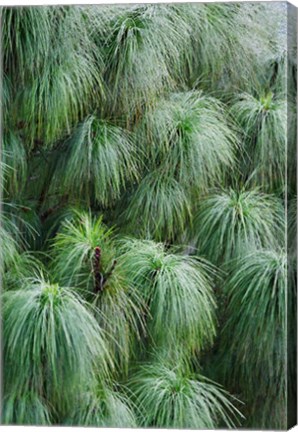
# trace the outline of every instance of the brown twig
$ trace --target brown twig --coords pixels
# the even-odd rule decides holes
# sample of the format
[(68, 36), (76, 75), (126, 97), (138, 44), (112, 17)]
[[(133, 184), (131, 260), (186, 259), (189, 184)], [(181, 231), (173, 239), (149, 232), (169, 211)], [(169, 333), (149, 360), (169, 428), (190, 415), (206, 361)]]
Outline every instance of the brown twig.
[(101, 248), (99, 247), (95, 247), (94, 252), (95, 250), (94, 259), (93, 269), (94, 275), (94, 279), (95, 285), (94, 290), (95, 288), (95, 293), (102, 291), (102, 279), (103, 279), (102, 275), (100, 271), (101, 259)]
[(113, 272), (118, 261), (114, 260), (110, 269), (105, 275), (101, 271), (101, 252), (102, 254), (101, 248), (97, 246), (94, 250), (94, 260), (93, 264), (94, 282), (94, 291), (96, 294), (103, 291), (103, 289), (108, 279), (109, 279)]
[(117, 260), (114, 260), (110, 270), (109, 271), (109, 272), (104, 275), (102, 284), (102, 288), (103, 288), (107, 281), (109, 279), (113, 272), (117, 263)]

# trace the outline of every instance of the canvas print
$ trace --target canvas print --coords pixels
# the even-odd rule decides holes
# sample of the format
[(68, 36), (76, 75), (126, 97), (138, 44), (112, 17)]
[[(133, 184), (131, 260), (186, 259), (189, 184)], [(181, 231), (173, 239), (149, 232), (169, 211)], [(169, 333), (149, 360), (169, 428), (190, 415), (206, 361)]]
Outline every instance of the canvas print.
[(1, 254), (2, 378), (1, 423), (7, 425), (58, 425), (131, 428), (138, 427), (196, 429), (286, 429), (296, 423), (296, 82), (296, 10), (286, 2), (203, 3), (1, 7), (2, 62), (1, 89), (2, 132), (1, 163)]

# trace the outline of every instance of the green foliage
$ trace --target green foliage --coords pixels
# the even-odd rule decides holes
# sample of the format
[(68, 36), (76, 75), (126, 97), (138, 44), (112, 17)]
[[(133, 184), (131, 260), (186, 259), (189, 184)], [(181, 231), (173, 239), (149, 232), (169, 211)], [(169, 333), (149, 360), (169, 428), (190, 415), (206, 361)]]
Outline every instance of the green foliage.
[(290, 200), (288, 202), (288, 206), (287, 208), (288, 214), (287, 237), (289, 256), (291, 260), (291, 264), (296, 270), (297, 264), (296, 258), (297, 256), (297, 195)]
[(42, 64), (45, 56), (49, 49), (50, 37), (51, 30), (50, 26), (51, 16), (51, 8), (29, 8), (25, 7), (15, 8), (10, 8), (6, 7), (1, 9), (2, 31), (2, 40), (4, 56), (3, 62), (5, 70), (8, 70), (20, 78), (24, 79), (24, 75), (29, 71), (32, 75), (34, 72), (34, 66), (38, 66)]
[(130, 198), (128, 206), (123, 215), (125, 222), (134, 232), (139, 231), (142, 235), (155, 238), (157, 240), (165, 239), (172, 240), (175, 238), (177, 232), (183, 232), (190, 219), (191, 213), (190, 200), (188, 195), (180, 184), (173, 178), (168, 178), (163, 168), (158, 170), (151, 172), (144, 177)]
[(108, 344), (110, 352), (113, 356), (114, 361), (118, 366), (119, 370), (118, 375), (127, 375), (130, 361), (136, 357), (135, 346), (141, 343), (141, 335), (145, 333), (144, 320), (145, 307), (140, 294), (133, 285), (129, 283), (125, 269), (119, 265), (117, 260), (117, 265), (113, 274), (107, 282), (102, 293), (97, 294), (93, 302), (101, 312), (96, 316), (102, 328), (106, 331), (109, 336)]
[[(24, 242), (22, 236), (18, 227), (15, 220), (12, 220), (9, 213), (4, 206), (4, 204), (8, 204), (0, 201), (1, 208), (0, 227), (0, 239), (1, 243), (0, 254), (0, 267), (2, 271), (7, 269), (11, 265), (16, 264), (17, 259), (24, 246)], [(8, 207), (14, 207), (9, 203)]]
[(23, 395), (13, 393), (9, 395), (4, 398), (2, 420), (3, 424), (10, 425), (50, 425), (50, 416), (49, 411), (43, 400), (39, 396), (32, 392), (29, 392)]
[(200, 349), (211, 342), (215, 333), (214, 314), (214, 301), (212, 291), (212, 280), (214, 269), (206, 262), (193, 257), (167, 252), (162, 244), (151, 241), (135, 240), (126, 240), (121, 247), (126, 251), (123, 258), (125, 267), (132, 278), (150, 311), (149, 328), (154, 341), (158, 344), (166, 344), (171, 352), (171, 344), (182, 344), (187, 349)]
[(221, 424), (228, 427), (234, 427), (232, 418), (237, 412), (229, 399), (229, 395), (217, 385), (207, 380), (202, 376), (186, 375), (178, 368), (155, 362), (141, 367), (140, 371), (132, 378), (130, 384), (140, 405), (144, 409), (142, 426), (147, 427), (155, 426), (165, 428), (202, 429), (214, 429)]
[(85, 27), (83, 15), (75, 8), (60, 7), (56, 8), (25, 8), (4, 8), (2, 12), (3, 29), (2, 34), (5, 53), (4, 58), (4, 64), (12, 78), (18, 82), (13, 93), (14, 98), (11, 109), (13, 120), (25, 135), (27, 144), (31, 148), (36, 145), (36, 140), (41, 140), (47, 145), (52, 145), (53, 141), (65, 134), (65, 130), (69, 131), (72, 124), (79, 120), (87, 106), (96, 98), (100, 97), (102, 93), (102, 78), (99, 57)]
[(287, 119), (286, 100), (277, 95), (275, 95), (270, 91), (257, 97), (249, 94), (243, 94), (239, 96), (232, 108), (232, 113), (243, 129), (245, 146), (243, 150), (244, 154), (246, 167), (245, 168), (248, 175), (253, 173), (261, 184), (267, 189), (277, 187), (283, 184), (285, 177), (286, 158), (285, 143), (286, 145)]
[(152, 5), (134, 5), (126, 10), (122, 8), (112, 15), (108, 33), (105, 43), (106, 47), (105, 62), (106, 66), (105, 73), (108, 86), (111, 91), (111, 109), (126, 116), (137, 115), (144, 103), (148, 103), (167, 88), (173, 86), (172, 75), (179, 65), (180, 53), (185, 49), (188, 36), (185, 30), (186, 25), (181, 19), (178, 9), (170, 5)]
[[(281, 377), (280, 368), (284, 368), (284, 361), (286, 314), (285, 298), (286, 294), (286, 276), (287, 256), (282, 252), (278, 253), (272, 250), (260, 250), (243, 257), (233, 270), (225, 288), (229, 299), (228, 311), (230, 316), (226, 324), (226, 335), (234, 353), (244, 361), (244, 369), (247, 364), (250, 369), (249, 373), (256, 372), (255, 367), (261, 364)], [(239, 338), (231, 340), (230, 335), (236, 331)], [(254, 316), (253, 322), (249, 317)], [(243, 363), (238, 361), (239, 367)]]
[(17, 244), (15, 240), (5, 227), (4, 225), (3, 227), (3, 215), (1, 219), (0, 232), (0, 237), (2, 248), (1, 246), (0, 251), (1, 275), (6, 266), (14, 262), (16, 258), (18, 247), (17, 249)]
[(27, 158), (26, 154), (25, 149), (19, 138), (12, 131), (8, 131), (3, 138), (3, 155), (2, 159), (7, 168), (4, 172), (3, 187), (5, 195), (8, 193), (13, 196), (20, 195), (24, 189), (27, 177)]
[[(112, 239), (112, 229), (108, 229), (102, 222), (102, 218), (94, 219), (91, 214), (76, 212), (73, 221), (69, 220), (63, 223), (60, 231), (54, 240), (53, 251), (55, 256), (53, 272), (62, 283), (71, 286), (75, 286), (87, 299), (95, 304), (100, 312), (96, 314), (99, 323), (109, 336), (109, 346), (116, 362), (126, 371), (135, 337), (139, 337), (143, 324), (142, 314), (143, 306), (140, 296), (135, 287), (128, 278), (129, 272), (119, 256)], [(100, 248), (101, 253), (100, 258), (99, 269), (96, 269), (95, 260), (95, 248)], [(98, 289), (98, 278), (105, 279), (104, 285)]]
[(77, 199), (84, 198), (89, 202), (94, 202), (106, 206), (112, 203), (120, 196), (121, 191), (128, 180), (136, 180), (138, 176), (138, 161), (135, 149), (132, 142), (132, 136), (126, 131), (105, 121), (99, 120), (95, 116), (90, 116), (76, 128), (71, 137), (65, 143), (65, 150), (60, 156), (57, 167), (56, 173), (54, 173), (54, 190), (58, 188), (70, 197), (73, 196)]
[(90, 213), (84, 212), (74, 211), (73, 217), (69, 220), (62, 222), (61, 227), (54, 240), (53, 246), (55, 259), (54, 260), (54, 272), (56, 276), (62, 283), (79, 288), (82, 286), (81, 278), (83, 281), (83, 288), (85, 291), (88, 287), (91, 291), (93, 287), (92, 269), (93, 265), (94, 251), (95, 247), (100, 247), (102, 251), (102, 257), (101, 264), (104, 270), (112, 261), (114, 257), (109, 248), (110, 239), (112, 234), (112, 229), (107, 228), (102, 221), (102, 217), (95, 219)]
[(131, 401), (127, 398), (123, 392), (121, 393), (118, 388), (113, 389), (106, 386), (97, 386), (99, 387), (92, 392), (85, 394), (81, 401), (79, 400), (70, 418), (72, 420), (66, 422), (73, 425), (103, 427), (131, 428), (136, 427), (137, 423), (136, 418)]
[(25, 252), (19, 253), (18, 251), (14, 251), (12, 260), (7, 262), (5, 270), (2, 274), (2, 282), (4, 290), (9, 289), (18, 290), (20, 287), (20, 281), (23, 281), (24, 279), (32, 277), (42, 270), (44, 271), (44, 266), (40, 259), (36, 256), (29, 252)]
[(270, 247), (284, 243), (284, 229), (283, 224), (284, 214), (282, 204), (275, 196), (266, 194), (257, 189), (245, 190), (247, 189), (235, 190), (231, 188), (227, 190), (219, 190), (214, 193), (207, 196), (201, 201), (195, 220), (194, 225), (196, 229), (198, 242), (201, 252), (214, 262), (218, 262), (222, 260), (227, 261), (242, 255), (242, 251), (248, 248), (261, 246)]
[[(73, 425), (105, 427), (173, 427), (196, 428), (239, 427), (286, 429), (291, 423), (289, 401), (295, 399), (295, 344), (289, 345), (284, 337), (295, 340), (296, 282), (296, 93), (297, 69), (294, 15), (286, 4), (270, 3), (104, 5), (39, 7), (7, 7), (1, 8), (3, 149), (0, 167), (1, 186), (0, 265), (3, 294), (3, 377), (2, 422), (6, 424)], [(225, 384), (225, 390), (214, 382)]]
[(36, 210), (35, 203), (24, 199), (20, 198), (9, 202), (4, 200), (3, 205), (3, 211), (9, 224), (9, 228), (8, 229), (12, 235), (17, 241), (21, 249), (35, 249), (36, 244), (38, 246), (41, 229), (41, 222)]
[[(286, 401), (286, 333), (289, 329), (287, 309), (292, 310), (294, 299), (292, 290), (288, 289), (287, 280), (287, 256), (283, 251), (277, 252), (270, 250), (257, 250), (243, 257), (237, 265), (232, 266), (231, 272), (225, 288), (228, 298), (227, 321), (223, 330), (222, 345), (223, 353), (229, 356), (229, 363), (233, 362), (234, 368), (227, 367), (226, 374), (239, 385), (244, 395), (244, 400), (249, 400), (252, 405), (252, 415), (255, 415), (255, 424), (259, 427), (265, 427), (267, 422), (265, 413), (278, 399), (283, 402), (277, 403), (271, 424), (279, 428), (285, 427), (286, 421), (284, 408)], [(264, 399), (268, 399), (268, 403), (263, 403), (264, 413), (260, 416), (259, 405)], [(231, 334), (237, 334), (237, 338), (231, 338)]]
[[(274, 19), (271, 9), (264, 4), (254, 5), (253, 9), (248, 5), (240, 5), (236, 3), (207, 5), (199, 3), (195, 5), (183, 5), (179, 11), (191, 28), (190, 36), (191, 40), (190, 47), (185, 56), (187, 66), (186, 72), (189, 77), (190, 85), (194, 87), (201, 86), (212, 91), (223, 93), (228, 93), (237, 89), (247, 89), (255, 86), (263, 75), (264, 62), (272, 53), (272, 46), (270, 42), (272, 35), (272, 23)], [(263, 46), (260, 51), (260, 42)], [(254, 34), (254, 39), (250, 36)]]
[(223, 105), (214, 98), (208, 97), (197, 91), (197, 92), (172, 93), (169, 98), (165, 100), (161, 99), (153, 110), (146, 113), (140, 133), (140, 141), (145, 144), (150, 163), (157, 166), (162, 165), (163, 175), (172, 178), (176, 178), (179, 183), (197, 188), (204, 189), (222, 179), (224, 170), (233, 165), (235, 145), (236, 139), (226, 119)]
[[(6, 379), (5, 384), (13, 394), (33, 391), (46, 398), (61, 409), (71, 401), (75, 392), (83, 390), (85, 386), (93, 380), (95, 362), (99, 362), (102, 375), (108, 374), (109, 358), (105, 340), (101, 329), (98, 325), (87, 303), (69, 288), (62, 288), (57, 284), (50, 284), (41, 275), (24, 281), (20, 289), (5, 292), (3, 296), (3, 309), (4, 325), (3, 329)], [(18, 372), (22, 364), (22, 375)]]

